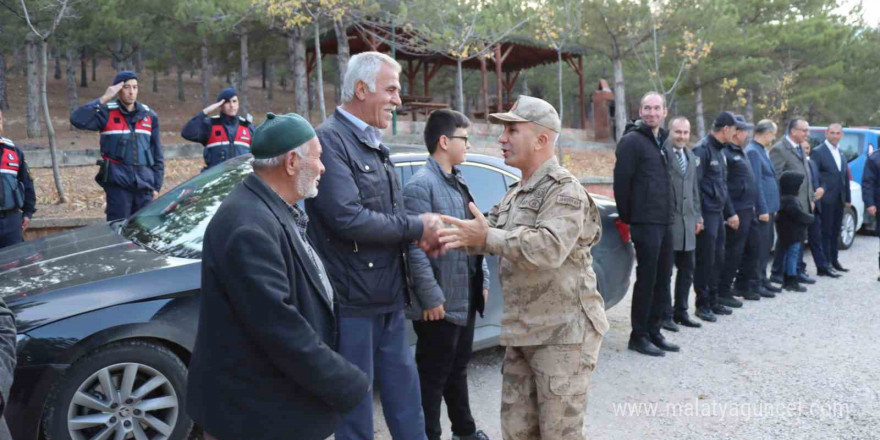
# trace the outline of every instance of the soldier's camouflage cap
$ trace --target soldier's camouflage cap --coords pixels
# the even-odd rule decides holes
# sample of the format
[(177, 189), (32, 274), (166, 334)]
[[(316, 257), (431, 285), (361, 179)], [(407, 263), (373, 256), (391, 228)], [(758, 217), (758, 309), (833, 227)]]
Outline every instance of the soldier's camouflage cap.
[(549, 103), (541, 99), (524, 95), (520, 95), (513, 107), (507, 113), (493, 113), (488, 116), (488, 122), (496, 124), (501, 124), (515, 122), (531, 122), (553, 131), (557, 133), (561, 133), (561, 122), (555, 108)]

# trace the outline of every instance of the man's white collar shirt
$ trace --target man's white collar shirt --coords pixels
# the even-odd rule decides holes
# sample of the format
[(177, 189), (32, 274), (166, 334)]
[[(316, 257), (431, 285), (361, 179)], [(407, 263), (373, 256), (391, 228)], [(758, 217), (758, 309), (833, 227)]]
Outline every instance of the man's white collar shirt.
[(842, 161), (838, 146), (834, 146), (827, 140), (825, 140), (825, 143), (829, 149), (829, 150), (834, 158), (838, 170), (841, 170), (841, 163)]

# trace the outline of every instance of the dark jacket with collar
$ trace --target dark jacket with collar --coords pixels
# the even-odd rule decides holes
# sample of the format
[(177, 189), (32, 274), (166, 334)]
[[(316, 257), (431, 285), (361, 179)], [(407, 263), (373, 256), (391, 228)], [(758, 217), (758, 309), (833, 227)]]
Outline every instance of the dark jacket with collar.
[(684, 174), (679, 164), (672, 142), (668, 138), (665, 144), (668, 159), (668, 170), (671, 182), (673, 211), (672, 233), (673, 237), (673, 250), (678, 251), (693, 251), (696, 247), (696, 224), (702, 218), (700, 198), (700, 193), (696, 178), (696, 156), (687, 148), (683, 149), (687, 162)]
[(778, 184), (778, 180), (771, 160), (764, 147), (753, 140), (746, 148), (746, 154), (751, 163), (758, 187), (758, 197), (756, 210), (757, 215), (773, 213), (779, 211), (780, 199)]
[(320, 281), (318, 270), (295, 235), (297, 231), (285, 202), (256, 175), (251, 174), (228, 195), (208, 226), (203, 246), (201, 303), (197, 336), (188, 375), (187, 411), (204, 430), (220, 440), (257, 439), (290, 439), (292, 434), (301, 439), (324, 439), (332, 433), (342, 415), (363, 399), (370, 387), (366, 374), (334, 351), (337, 335), (333, 306)]
[[(461, 326), (466, 326), (471, 306), (471, 292), (475, 293), (473, 305), (482, 316), (484, 308), (482, 290), (489, 288), (489, 277), (488, 266), (482, 255), (475, 256), (480, 271), (472, 280), (470, 276), (467, 253), (463, 251), (450, 251), (437, 258), (429, 258), (416, 244), (411, 244), (407, 255), (414, 293), (411, 304), (407, 309), (407, 318), (420, 321), (423, 310), (444, 305), (445, 320)], [(458, 168), (453, 166), (453, 174), (447, 174), (433, 157), (429, 157), (425, 165), (411, 177), (404, 188), (405, 204), (409, 214), (419, 214), (432, 212), (462, 219), (466, 218), (465, 205), (474, 200)], [(462, 198), (462, 194), (456, 187), (455, 181), (465, 189), (469, 196), (467, 202)]]
[(805, 177), (803, 174), (793, 171), (783, 172), (780, 178), (780, 191), (781, 195), (780, 208), (776, 222), (776, 228), (778, 236), (778, 249), (785, 249), (790, 245), (796, 242), (802, 242), (806, 240), (808, 226), (814, 222), (814, 216), (808, 212), (799, 195), (799, 190)]
[(869, 156), (866, 162), (862, 180), (863, 200), (866, 207), (875, 206), (880, 208), (880, 149)]
[(727, 167), (726, 158), (723, 153), (725, 145), (716, 139), (712, 134), (708, 134), (702, 140), (698, 142), (693, 151), (698, 160), (697, 177), (701, 193), (702, 211), (704, 215), (708, 213), (723, 213), (725, 218), (733, 216), (735, 211), (729, 195), (727, 184)]
[(651, 129), (640, 121), (628, 124), (625, 134), (617, 144), (613, 188), (620, 220), (628, 224), (654, 224), (667, 225), (672, 222), (672, 208), (671, 187), (667, 166), (668, 159), (662, 145), (668, 135), (665, 129), (659, 130), (659, 139), (655, 137)]
[(407, 215), (402, 191), (393, 165), (389, 157), (390, 151), (385, 145), (370, 146), (364, 134), (345, 116), (338, 110), (315, 130), (323, 148), (322, 161), (325, 167), (318, 196), (305, 202), (306, 211), (310, 217), (309, 234), (324, 262), (336, 292), (342, 316), (365, 316), (402, 310), (409, 298), (409, 281), (406, 275), (406, 253), (409, 244), (423, 235), (423, 225), (418, 215)]
[(725, 156), (727, 164), (727, 186), (729, 195), (734, 211), (755, 211), (758, 201), (758, 189), (755, 175), (752, 169), (751, 163), (748, 159), (743, 148), (737, 145), (731, 144), (727, 144), (723, 152)]
[(824, 188), (825, 192), (820, 200), (821, 204), (829, 206), (836, 204), (843, 205), (851, 202), (851, 193), (849, 184), (848, 169), (848, 163), (846, 155), (840, 150), (841, 167), (839, 169), (827, 144), (824, 143), (814, 148), (810, 155), (810, 161), (816, 164), (818, 174), (819, 186)]

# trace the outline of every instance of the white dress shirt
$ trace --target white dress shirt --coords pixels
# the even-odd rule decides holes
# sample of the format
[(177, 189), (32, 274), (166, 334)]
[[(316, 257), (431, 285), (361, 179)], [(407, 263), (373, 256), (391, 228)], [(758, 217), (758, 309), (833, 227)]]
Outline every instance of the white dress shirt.
[(833, 145), (827, 140), (825, 140), (825, 143), (828, 147), (835, 161), (838, 170), (842, 170), (842, 161), (840, 153), (838, 147)]

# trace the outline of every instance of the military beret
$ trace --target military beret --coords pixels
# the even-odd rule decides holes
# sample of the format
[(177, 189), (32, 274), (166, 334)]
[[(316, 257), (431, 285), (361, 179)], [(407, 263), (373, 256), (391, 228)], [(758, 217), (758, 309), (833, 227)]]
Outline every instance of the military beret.
[(268, 159), (288, 152), (304, 144), (316, 136), (314, 129), (308, 121), (298, 114), (292, 113), (279, 115), (269, 112), (266, 121), (254, 130), (251, 151), (255, 159)]
[(218, 94), (217, 101), (225, 100), (228, 100), (235, 96), (237, 96), (237, 90), (234, 88), (228, 88), (224, 89)]
[(126, 70), (118, 72), (113, 81), (113, 85), (119, 84), (119, 83), (134, 79), (137, 79), (137, 74), (134, 72)]

